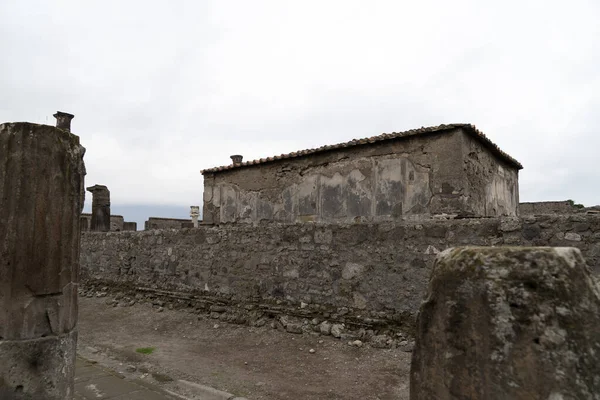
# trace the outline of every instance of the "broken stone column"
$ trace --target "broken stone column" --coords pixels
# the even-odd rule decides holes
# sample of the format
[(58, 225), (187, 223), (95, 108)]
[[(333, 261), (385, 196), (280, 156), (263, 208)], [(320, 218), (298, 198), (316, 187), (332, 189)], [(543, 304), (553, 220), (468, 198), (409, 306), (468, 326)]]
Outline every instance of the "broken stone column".
[(110, 231), (111, 224), (110, 211), (110, 192), (106, 186), (97, 184), (86, 189), (86, 190), (92, 193), (92, 211), (91, 216), (90, 231), (95, 231), (106, 232)]
[(199, 206), (190, 206), (190, 214), (192, 221), (193, 227), (196, 228), (198, 227), (198, 221), (200, 213), (199, 210)]
[(82, 158), (85, 150), (79, 143), (79, 138), (67, 131), (48, 126), (28, 123), (6, 123), (0, 125), (0, 366), (0, 399), (71, 399), (73, 395), (73, 384), (76, 350), (77, 295), (79, 274), (80, 215), (83, 206), (85, 169)]
[(600, 291), (577, 248), (464, 247), (446, 250), (438, 256), (433, 269), (426, 300), (421, 307), (417, 322), (416, 344), (411, 365), (411, 400), (479, 399), (484, 400), (508, 399), (537, 400), (600, 399)]

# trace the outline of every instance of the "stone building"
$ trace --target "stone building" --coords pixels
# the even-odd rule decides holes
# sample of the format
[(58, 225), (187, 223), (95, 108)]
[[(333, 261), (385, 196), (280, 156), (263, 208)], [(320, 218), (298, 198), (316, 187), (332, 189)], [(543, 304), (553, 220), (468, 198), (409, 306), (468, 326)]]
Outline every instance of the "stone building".
[(321, 221), (330, 222), (383, 221), (387, 220), (425, 218), (437, 215), (487, 217), (519, 214), (518, 172), (523, 166), (501, 150), (482, 133), (470, 124), (452, 124), (387, 134), (242, 163), (242, 156), (232, 156), (233, 164), (203, 170), (204, 180), (203, 221), (210, 224), (272, 220), (283, 222)]

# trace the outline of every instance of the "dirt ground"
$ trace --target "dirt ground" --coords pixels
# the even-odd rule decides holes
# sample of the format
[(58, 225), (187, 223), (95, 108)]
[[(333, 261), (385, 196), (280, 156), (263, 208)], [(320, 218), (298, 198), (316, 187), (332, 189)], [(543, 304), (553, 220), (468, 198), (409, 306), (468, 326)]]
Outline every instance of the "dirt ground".
[[(166, 309), (159, 313), (149, 304), (138, 304), (128, 307), (115, 307), (106, 304), (105, 298), (92, 298), (80, 297), (79, 324), (79, 349), (84, 356), (89, 355), (106, 365), (138, 379), (143, 378), (157, 382), (169, 389), (176, 390), (175, 381), (181, 379), (196, 382), (254, 400), (263, 399), (402, 399), (409, 399), (409, 375), (411, 354), (397, 349), (378, 349), (365, 345), (359, 348), (329, 336), (317, 336), (286, 333), (272, 329), (268, 326), (258, 328), (222, 323), (193, 313)], [(137, 354), (136, 348), (155, 347), (151, 354)]]

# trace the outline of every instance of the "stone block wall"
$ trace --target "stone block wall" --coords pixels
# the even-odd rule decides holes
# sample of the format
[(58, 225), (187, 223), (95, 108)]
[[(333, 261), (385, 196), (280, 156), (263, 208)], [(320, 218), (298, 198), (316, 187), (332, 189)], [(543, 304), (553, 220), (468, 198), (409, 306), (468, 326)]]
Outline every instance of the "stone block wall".
[(82, 235), (81, 264), (81, 278), (88, 288), (134, 292), (140, 297), (162, 298), (180, 305), (216, 313), (215, 318), (251, 323), (265, 317), (283, 314), (346, 323), (347, 327), (384, 327), (394, 330), (411, 331), (416, 313), (426, 288), (435, 255), (444, 248), (468, 245), (491, 246), (511, 245), (544, 246), (574, 246), (580, 249), (594, 273), (600, 275), (600, 215), (573, 214), (568, 216), (559, 215), (435, 221), (431, 220), (418, 223), (398, 222), (375, 224), (306, 224), (284, 225), (280, 224), (205, 226), (192, 229), (97, 233), (87, 232)]
[(548, 214), (567, 214), (576, 212), (578, 210), (573, 205), (573, 203), (565, 200), (566, 201), (556, 201), (534, 202), (525, 202), (519, 204), (519, 211), (520, 215)]
[(124, 222), (123, 226), (123, 230), (126, 231), (137, 231), (137, 222)]
[(145, 223), (144, 230), (161, 229), (179, 229), (185, 227), (189, 227), (192, 223), (192, 219), (182, 219), (168, 218), (150, 217)]

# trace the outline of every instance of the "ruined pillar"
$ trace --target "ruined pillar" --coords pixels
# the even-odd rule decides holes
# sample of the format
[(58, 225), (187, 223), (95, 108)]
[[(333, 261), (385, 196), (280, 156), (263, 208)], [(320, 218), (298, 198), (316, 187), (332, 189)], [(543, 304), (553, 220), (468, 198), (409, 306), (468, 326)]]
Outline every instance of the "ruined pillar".
[(197, 228), (198, 226), (198, 221), (200, 213), (199, 212), (199, 206), (190, 206), (190, 214), (194, 228)]
[(92, 211), (91, 216), (90, 231), (96, 231), (105, 232), (110, 231), (111, 224), (110, 223), (110, 192), (106, 186), (96, 184), (96, 185), (86, 188), (86, 190), (92, 193)]
[(426, 301), (422, 304), (417, 321), (416, 343), (411, 366), (411, 400), (449, 399), (522, 400), (600, 399), (600, 290), (577, 248), (462, 247), (444, 251), (437, 257), (430, 281)]
[(85, 170), (83, 163), (84, 148), (80, 146), (78, 137), (67, 131), (48, 126), (28, 123), (6, 123), (0, 125), (0, 399), (44, 399), (55, 400), (72, 399), (76, 349), (77, 295), (79, 276), (80, 215), (83, 204)]

